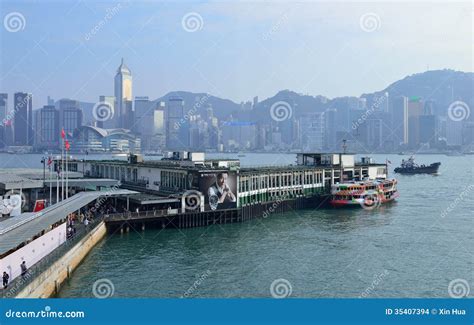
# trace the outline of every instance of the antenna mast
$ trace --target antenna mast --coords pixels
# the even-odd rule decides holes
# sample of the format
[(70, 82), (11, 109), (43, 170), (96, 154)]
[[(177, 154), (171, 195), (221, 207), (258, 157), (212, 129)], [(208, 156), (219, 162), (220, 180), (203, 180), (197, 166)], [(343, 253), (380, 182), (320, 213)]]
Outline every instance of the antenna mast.
[(343, 150), (344, 155), (345, 154), (347, 149), (347, 143), (346, 145), (347, 140), (345, 139), (343, 139), (342, 142), (343, 142), (342, 146)]

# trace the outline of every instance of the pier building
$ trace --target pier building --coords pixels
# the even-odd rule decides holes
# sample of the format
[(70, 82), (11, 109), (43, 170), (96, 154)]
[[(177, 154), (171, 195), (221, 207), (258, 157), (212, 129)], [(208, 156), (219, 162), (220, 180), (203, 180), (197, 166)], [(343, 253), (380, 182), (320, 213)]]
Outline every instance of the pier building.
[[(79, 160), (70, 162), (75, 171), (83, 173), (84, 177), (114, 179), (120, 181), (122, 187), (148, 194), (147, 198), (159, 204), (159, 200), (163, 200), (164, 205), (172, 203), (172, 208), (180, 208), (185, 212), (185, 205), (181, 205), (179, 201), (185, 201), (186, 197), (192, 194), (205, 202), (198, 207), (201, 211), (228, 208), (240, 208), (248, 205), (310, 196), (328, 194), (331, 186), (340, 182), (351, 180), (359, 181), (366, 179), (384, 178), (388, 175), (386, 165), (374, 163), (370, 158), (362, 158), (360, 162), (355, 162), (355, 154), (341, 153), (298, 153), (295, 164), (280, 166), (241, 166), (239, 159), (206, 159), (204, 153), (176, 152), (160, 160), (146, 161), (140, 156), (131, 155), (128, 161), (112, 160)], [(233, 197), (221, 203), (215, 203), (216, 195), (223, 195), (209, 190), (219, 182), (219, 177), (225, 178), (225, 184), (221, 186), (232, 193)], [(141, 205), (146, 204), (146, 200), (141, 200)], [(166, 199), (174, 198), (173, 203)]]

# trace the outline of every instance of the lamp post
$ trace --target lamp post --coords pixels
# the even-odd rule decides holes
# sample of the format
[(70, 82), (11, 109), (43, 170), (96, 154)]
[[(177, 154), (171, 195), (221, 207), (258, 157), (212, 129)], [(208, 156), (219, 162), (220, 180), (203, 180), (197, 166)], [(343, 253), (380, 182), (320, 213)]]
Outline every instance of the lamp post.
[(42, 157), (41, 162), (43, 165), (43, 199), (45, 199), (45, 174), (46, 158), (44, 157)]

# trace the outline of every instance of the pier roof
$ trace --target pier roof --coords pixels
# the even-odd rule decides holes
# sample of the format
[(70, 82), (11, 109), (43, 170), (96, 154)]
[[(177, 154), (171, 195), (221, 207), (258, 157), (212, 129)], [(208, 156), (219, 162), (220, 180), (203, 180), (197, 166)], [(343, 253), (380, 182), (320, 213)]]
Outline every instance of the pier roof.
[[(180, 165), (175, 163), (171, 160), (159, 161), (149, 161), (134, 163), (130, 163), (126, 161), (118, 160), (88, 160), (84, 162), (101, 164), (110, 166), (111, 165), (128, 166), (142, 168), (154, 168), (173, 169), (183, 171), (215, 172), (221, 170), (238, 170), (242, 173), (264, 172), (273, 171), (280, 172), (283, 170), (291, 171), (306, 170), (312, 170), (317, 169), (321, 170), (334, 168), (334, 166), (327, 164), (316, 165), (308, 164), (310, 165), (298, 164), (276, 165), (239, 166), (220, 166), (217, 163), (222, 160), (217, 159), (215, 160), (207, 160), (207, 162), (216, 162), (217, 165), (202, 165), (198, 164), (194, 165)], [(362, 166), (385, 166), (385, 164), (377, 163), (367, 163), (355, 162), (354, 165), (359, 167)]]
[(100, 191), (81, 192), (59, 203), (49, 207), (39, 212), (24, 213), (17, 217), (8, 218), (0, 222), (0, 256), (16, 248), (23, 243), (30, 241), (44, 230), (48, 230), (52, 225), (66, 218), (67, 215), (79, 210), (88, 204), (101, 197), (120, 196), (126, 196), (136, 194), (139, 192), (121, 189), (116, 190)]
[(42, 187), (42, 181), (38, 180), (34, 180), (17, 174), (11, 173), (0, 173), (0, 188), (6, 191), (14, 189), (21, 189), (38, 188)]
[(130, 196), (129, 198), (131, 202), (137, 203), (141, 205), (150, 204), (160, 204), (173, 203), (180, 202), (180, 199), (176, 198), (153, 195), (145, 193), (138, 193), (140, 194), (135, 194)]
[[(77, 179), (69, 179), (68, 181), (68, 185), (74, 187), (82, 187), (84, 188), (89, 186), (90, 187), (102, 186), (103, 187), (112, 187), (117, 185), (121, 182), (119, 181), (114, 179), (100, 178), (81, 178)], [(49, 187), (51, 183), (52, 187), (56, 187), (57, 183), (57, 179), (53, 179), (49, 180), (46, 180), (45, 183), (47, 187)]]
[[(56, 173), (50, 173), (47, 171), (43, 174), (43, 170), (37, 169), (24, 170), (22, 169), (14, 169), (7, 172), (2, 170), (0, 173), (0, 189), (7, 191), (12, 190), (26, 189), (43, 188), (43, 177), (45, 177), (45, 184), (49, 187), (50, 182), (54, 188), (57, 182), (56, 177)], [(112, 179), (94, 178), (83, 178), (82, 173), (68, 171), (68, 182), (70, 186), (112, 186), (116, 185), (118, 181)]]
[(107, 165), (124, 166), (146, 168), (160, 168), (164, 169), (187, 170), (192, 170), (196, 171), (203, 170), (226, 170), (239, 168), (238, 164), (239, 160), (227, 159), (224, 160), (220, 159), (207, 159), (202, 163), (197, 163), (188, 161), (172, 160), (156, 160), (132, 163), (121, 160), (84, 160), (70, 161), (73, 162), (92, 163), (96, 164)]

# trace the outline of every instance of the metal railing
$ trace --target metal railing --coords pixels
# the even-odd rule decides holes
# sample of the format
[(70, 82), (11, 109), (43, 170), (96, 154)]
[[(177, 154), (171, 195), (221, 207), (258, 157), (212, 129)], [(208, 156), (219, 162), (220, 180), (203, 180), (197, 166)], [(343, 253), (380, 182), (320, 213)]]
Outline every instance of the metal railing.
[(111, 220), (109, 221), (126, 220), (138, 218), (141, 218), (146, 217), (144, 218), (163, 217), (169, 215), (176, 215), (176, 211), (177, 209), (176, 208), (169, 211), (167, 210), (169, 209), (165, 209), (146, 211), (132, 212), (128, 212), (109, 214), (104, 216), (104, 221)]
[(13, 298), (44, 272), (68, 252), (73, 247), (89, 234), (91, 233), (93, 229), (103, 221), (103, 217), (97, 216), (87, 226), (80, 224), (75, 225), (76, 231), (71, 237), (67, 238), (65, 242), (58, 247), (29, 268), (25, 274), (17, 277), (11, 281), (5, 290), (2, 285), (0, 289), (0, 298)]

